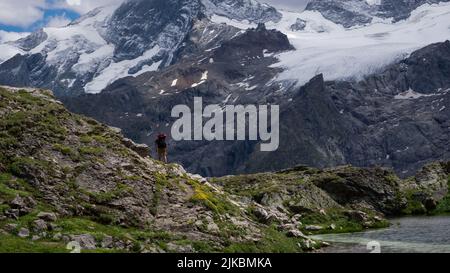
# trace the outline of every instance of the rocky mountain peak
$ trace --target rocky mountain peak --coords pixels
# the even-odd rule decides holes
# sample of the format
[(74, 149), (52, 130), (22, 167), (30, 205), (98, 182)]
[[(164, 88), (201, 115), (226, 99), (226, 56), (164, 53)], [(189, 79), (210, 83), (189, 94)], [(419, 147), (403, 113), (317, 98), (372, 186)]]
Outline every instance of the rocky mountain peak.
[[(200, 1), (179, 0), (154, 0), (150, 1), (128, 1), (121, 5), (113, 14), (108, 24), (109, 26), (106, 35), (106, 39), (115, 45), (114, 55), (116, 60), (133, 59), (140, 56), (147, 50), (157, 46), (164, 50), (170, 51), (177, 47), (185, 37), (192, 25), (193, 19), (197, 17), (201, 11), (201, 5)], [(170, 63), (170, 56), (167, 56), (168, 59), (164, 61), (164, 65)]]

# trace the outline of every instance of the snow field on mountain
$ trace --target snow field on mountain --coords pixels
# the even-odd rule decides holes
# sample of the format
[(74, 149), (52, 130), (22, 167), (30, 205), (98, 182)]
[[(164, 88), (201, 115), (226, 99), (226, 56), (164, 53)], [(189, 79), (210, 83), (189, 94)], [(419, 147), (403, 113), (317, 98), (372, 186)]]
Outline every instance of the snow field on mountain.
[[(316, 75), (323, 72), (325, 80), (360, 79), (365, 76), (378, 71), (387, 65), (405, 58), (412, 52), (429, 44), (444, 41), (450, 38), (450, 2), (431, 5), (426, 4), (413, 11), (411, 17), (393, 24), (390, 20), (376, 18), (372, 24), (364, 26), (347, 29), (324, 18), (319, 12), (307, 11), (299, 13), (287, 11), (282, 11), (283, 17), (280, 22), (266, 24), (269, 29), (274, 28), (286, 34), (296, 50), (279, 54), (276, 56), (280, 61), (272, 66), (284, 68), (284, 72), (278, 75), (275, 81), (296, 81), (298, 86), (303, 85)], [(257, 26), (244, 21), (239, 22), (215, 15), (212, 20), (218, 23), (226, 23), (242, 29)], [(307, 22), (304, 31), (294, 32), (289, 27), (296, 22), (298, 17)]]

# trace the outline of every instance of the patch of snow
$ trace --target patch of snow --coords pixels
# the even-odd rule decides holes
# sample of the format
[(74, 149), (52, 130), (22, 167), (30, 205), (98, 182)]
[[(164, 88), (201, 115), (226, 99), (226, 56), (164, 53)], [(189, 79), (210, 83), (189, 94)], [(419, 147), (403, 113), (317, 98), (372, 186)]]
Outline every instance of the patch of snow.
[(175, 87), (177, 85), (178, 79), (176, 79), (172, 81), (171, 87)]
[(137, 76), (143, 73), (157, 70), (162, 61), (155, 62), (151, 66), (147, 65), (143, 66), (141, 70), (135, 74), (129, 75), (129, 69), (137, 65), (142, 61), (146, 61), (149, 60), (159, 52), (159, 47), (155, 45), (155, 47), (147, 51), (141, 56), (135, 59), (129, 60), (122, 60), (124, 61), (110, 63), (109, 66), (102, 70), (100, 74), (98, 75), (90, 82), (85, 86), (85, 91), (88, 93), (99, 93), (110, 84), (118, 79), (123, 78), (129, 76)]
[(225, 104), (228, 102), (232, 95), (233, 94), (229, 94), (225, 99), (223, 102)]
[(0, 63), (9, 59), (18, 54), (24, 54), (26, 53), (22, 50), (6, 42), (8, 42), (15, 41), (25, 37), (30, 34), (29, 33), (25, 33), (9, 32), (1, 30), (0, 31)]
[(372, 5), (379, 5), (381, 4), (381, 0), (366, 0), (367, 4)]
[(205, 83), (206, 81), (203, 80), (197, 83), (192, 84), (191, 86), (192, 88), (196, 87)]
[(22, 55), (26, 53), (22, 50), (14, 46), (7, 44), (0, 44), (0, 63), (4, 62), (4, 61), (8, 60), (18, 54), (20, 54)]
[(216, 49), (221, 47), (221, 45), (205, 50), (205, 52), (210, 52)]
[(207, 80), (208, 78), (208, 73), (210, 72), (206, 71), (204, 72), (203, 73), (201, 79), (203, 81)]
[(418, 93), (414, 91), (411, 89), (409, 89), (409, 90), (399, 94), (394, 97), (394, 99), (398, 100), (402, 100), (417, 99), (423, 97), (428, 97), (437, 95), (435, 94), (426, 94)]
[(250, 21), (245, 20), (241, 21), (235, 20), (233, 20), (224, 16), (220, 16), (220, 15), (215, 14), (211, 16), (211, 21), (218, 24), (225, 24), (236, 27), (236, 28), (243, 29), (253, 28), (257, 26), (257, 24), (253, 23), (248, 22)]

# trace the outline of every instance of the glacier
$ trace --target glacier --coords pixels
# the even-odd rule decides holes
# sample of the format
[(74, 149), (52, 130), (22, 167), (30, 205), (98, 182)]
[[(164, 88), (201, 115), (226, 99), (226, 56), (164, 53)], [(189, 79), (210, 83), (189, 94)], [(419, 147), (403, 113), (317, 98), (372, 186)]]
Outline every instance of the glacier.
[[(17, 54), (24, 55), (42, 54), (45, 58), (45, 65), (56, 69), (55, 86), (65, 90), (81, 90), (87, 93), (99, 93), (116, 80), (130, 76), (138, 76), (146, 72), (155, 71), (171, 64), (178, 49), (183, 46), (183, 39), (189, 33), (192, 21), (203, 12), (213, 24), (224, 24), (244, 30), (251, 27), (256, 27), (258, 23), (265, 23), (267, 27), (276, 29), (287, 35), (295, 50), (275, 55), (280, 61), (272, 66), (284, 69), (272, 82), (293, 82), (299, 87), (318, 74), (323, 74), (326, 80), (338, 80), (359, 79), (371, 74), (396, 61), (407, 57), (411, 52), (429, 44), (450, 39), (450, 3), (425, 4), (414, 10), (409, 18), (398, 21), (388, 18), (372, 17), (370, 23), (347, 28), (327, 19), (318, 11), (311, 10), (299, 11), (278, 10), (266, 4), (262, 4), (254, 0), (199, 0), (198, 2), (181, 7), (180, 14), (175, 7), (176, 18), (164, 18), (165, 14), (155, 13), (168, 21), (159, 29), (147, 33), (152, 26), (148, 26), (154, 18), (148, 19), (133, 8), (122, 5), (112, 5), (96, 9), (81, 17), (67, 26), (58, 28), (47, 27), (36, 33), (16, 41), (3, 41), (0, 45), (0, 62), (6, 61)], [(302, 22), (302, 28), (291, 28), (297, 22)], [(379, 1), (367, 1), (367, 5), (378, 5)], [(162, 6), (168, 4), (162, 0), (158, 0)], [(129, 25), (121, 24), (125, 20)], [(127, 12), (134, 12), (126, 16)]]
[[(282, 19), (278, 22), (270, 22), (266, 24), (268, 28), (273, 28), (285, 33), (296, 50), (282, 53), (276, 56), (280, 61), (272, 66), (285, 69), (273, 81), (284, 81), (295, 82), (297, 86), (302, 86), (315, 76), (322, 73), (325, 80), (358, 80), (368, 75), (375, 73), (390, 64), (408, 57), (410, 53), (431, 43), (441, 42), (450, 39), (450, 2), (443, 2), (438, 4), (425, 4), (414, 10), (409, 18), (404, 20), (393, 23), (391, 19), (374, 18), (371, 24), (349, 28), (344, 27), (324, 18), (320, 12), (307, 10), (302, 12), (282, 11)], [(241, 29), (257, 26), (247, 21), (238, 21), (219, 16), (213, 16), (213, 21), (219, 23), (225, 23)], [(290, 28), (298, 19), (305, 21), (307, 26), (301, 31), (294, 31)]]

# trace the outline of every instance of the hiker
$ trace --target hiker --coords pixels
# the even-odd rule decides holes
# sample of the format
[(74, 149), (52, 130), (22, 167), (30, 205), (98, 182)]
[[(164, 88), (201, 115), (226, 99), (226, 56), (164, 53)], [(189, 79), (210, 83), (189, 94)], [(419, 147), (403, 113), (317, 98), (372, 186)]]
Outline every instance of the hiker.
[(167, 163), (167, 145), (166, 140), (167, 136), (165, 134), (161, 133), (160, 133), (157, 138), (155, 142), (157, 152), (159, 161), (163, 161), (161, 162)]

